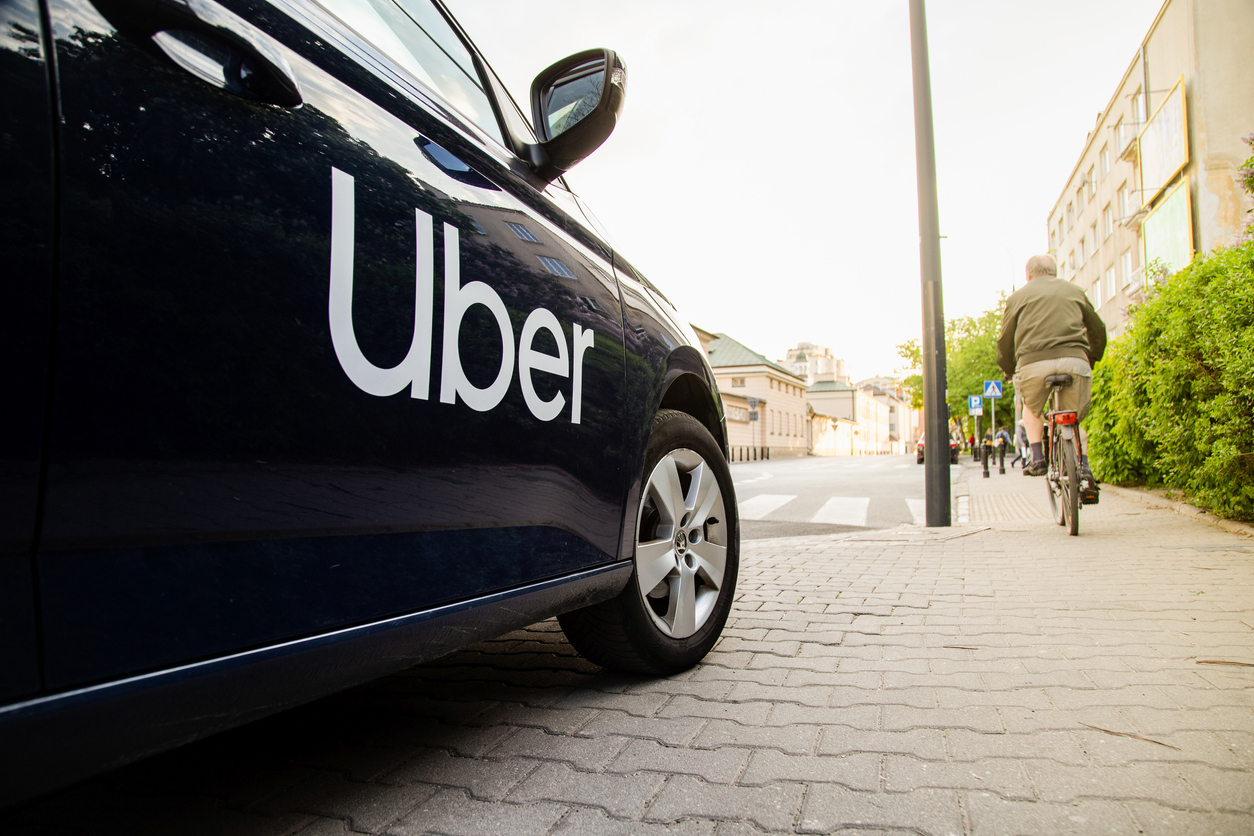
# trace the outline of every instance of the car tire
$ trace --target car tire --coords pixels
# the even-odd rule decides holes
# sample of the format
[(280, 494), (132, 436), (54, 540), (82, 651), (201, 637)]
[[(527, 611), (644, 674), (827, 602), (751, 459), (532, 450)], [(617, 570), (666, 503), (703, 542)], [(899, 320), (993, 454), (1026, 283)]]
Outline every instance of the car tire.
[(643, 471), (639, 505), (632, 509), (626, 523), (635, 532), (632, 575), (624, 590), (614, 599), (559, 616), (559, 622), (572, 646), (586, 658), (602, 667), (641, 674), (662, 675), (677, 673), (695, 665), (715, 646), (730, 612), (738, 570), (739, 522), (730, 470), (719, 446), (706, 428), (690, 415), (674, 410), (661, 410), (654, 420)]
[(923, 464), (924, 462), (924, 458), (922, 455), (918, 455), (917, 458), (917, 464)]

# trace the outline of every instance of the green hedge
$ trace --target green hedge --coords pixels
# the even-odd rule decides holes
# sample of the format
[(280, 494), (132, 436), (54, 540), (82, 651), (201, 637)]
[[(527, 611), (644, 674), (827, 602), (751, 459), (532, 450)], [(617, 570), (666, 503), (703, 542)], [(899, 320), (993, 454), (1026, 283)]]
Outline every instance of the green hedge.
[(1254, 241), (1196, 258), (1191, 265), (1160, 284), (1133, 313), (1128, 330), (1110, 345), (1094, 372), (1094, 407), (1086, 423), (1090, 436), (1090, 459), (1098, 478), (1115, 483), (1163, 486), (1183, 490), (1191, 501), (1215, 513), (1235, 519), (1254, 520)]

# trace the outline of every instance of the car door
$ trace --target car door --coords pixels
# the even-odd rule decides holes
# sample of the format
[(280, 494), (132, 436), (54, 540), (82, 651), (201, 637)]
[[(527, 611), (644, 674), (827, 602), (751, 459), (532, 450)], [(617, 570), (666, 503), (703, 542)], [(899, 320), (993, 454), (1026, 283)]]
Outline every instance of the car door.
[(51, 327), (54, 220), (53, 211), (53, 147), (47, 55), (37, 0), (0, 0), (0, 88), (4, 105), (0, 120), (0, 157), (4, 162), (4, 173), (0, 180), (0, 247), (6, 255), (2, 281), (4, 302), (0, 306), (0, 354), (5, 360), (3, 416), (0, 420), (0, 701), (36, 692), (39, 684), (31, 557), (36, 529), (41, 453), (43, 443)]
[(621, 464), (624, 360), (619, 299), (612, 273), (569, 237), (566, 217), (506, 147), (468, 49), (435, 6), (423, 1), (97, 0), (49, 0), (62, 102), (62, 236), (47, 505), (38, 563), (47, 677), (51, 687), (65, 687), (335, 629), (561, 575), (616, 559), (625, 479)]

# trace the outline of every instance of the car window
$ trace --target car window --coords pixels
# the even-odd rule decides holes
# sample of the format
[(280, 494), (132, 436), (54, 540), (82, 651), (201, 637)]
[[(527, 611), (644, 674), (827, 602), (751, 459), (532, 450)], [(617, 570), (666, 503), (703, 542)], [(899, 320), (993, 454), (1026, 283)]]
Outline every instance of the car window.
[(442, 97), (495, 140), (503, 141), (490, 101), (475, 71), (472, 58), (462, 41), (435, 7), (427, 0), (318, 0), (321, 4), (370, 43)]

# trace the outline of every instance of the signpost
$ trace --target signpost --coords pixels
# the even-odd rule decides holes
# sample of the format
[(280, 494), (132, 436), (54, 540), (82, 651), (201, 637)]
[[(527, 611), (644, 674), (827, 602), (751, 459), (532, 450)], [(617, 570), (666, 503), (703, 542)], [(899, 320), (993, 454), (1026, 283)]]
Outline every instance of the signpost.
[[(990, 431), (996, 432), (995, 407), (995, 400), (1002, 397), (1002, 382), (997, 380), (985, 380), (983, 383), (984, 397), (990, 401)], [(989, 478), (988, 461), (988, 456), (993, 452), (985, 445), (983, 473), (984, 478)], [(1004, 466), (1001, 472), (1004, 473)]]
[(983, 383), (984, 390), (983, 397), (990, 400), (990, 420), (989, 427), (995, 431), (996, 424), (995, 419), (995, 400), (1002, 397), (1002, 382), (995, 380), (985, 380)]

